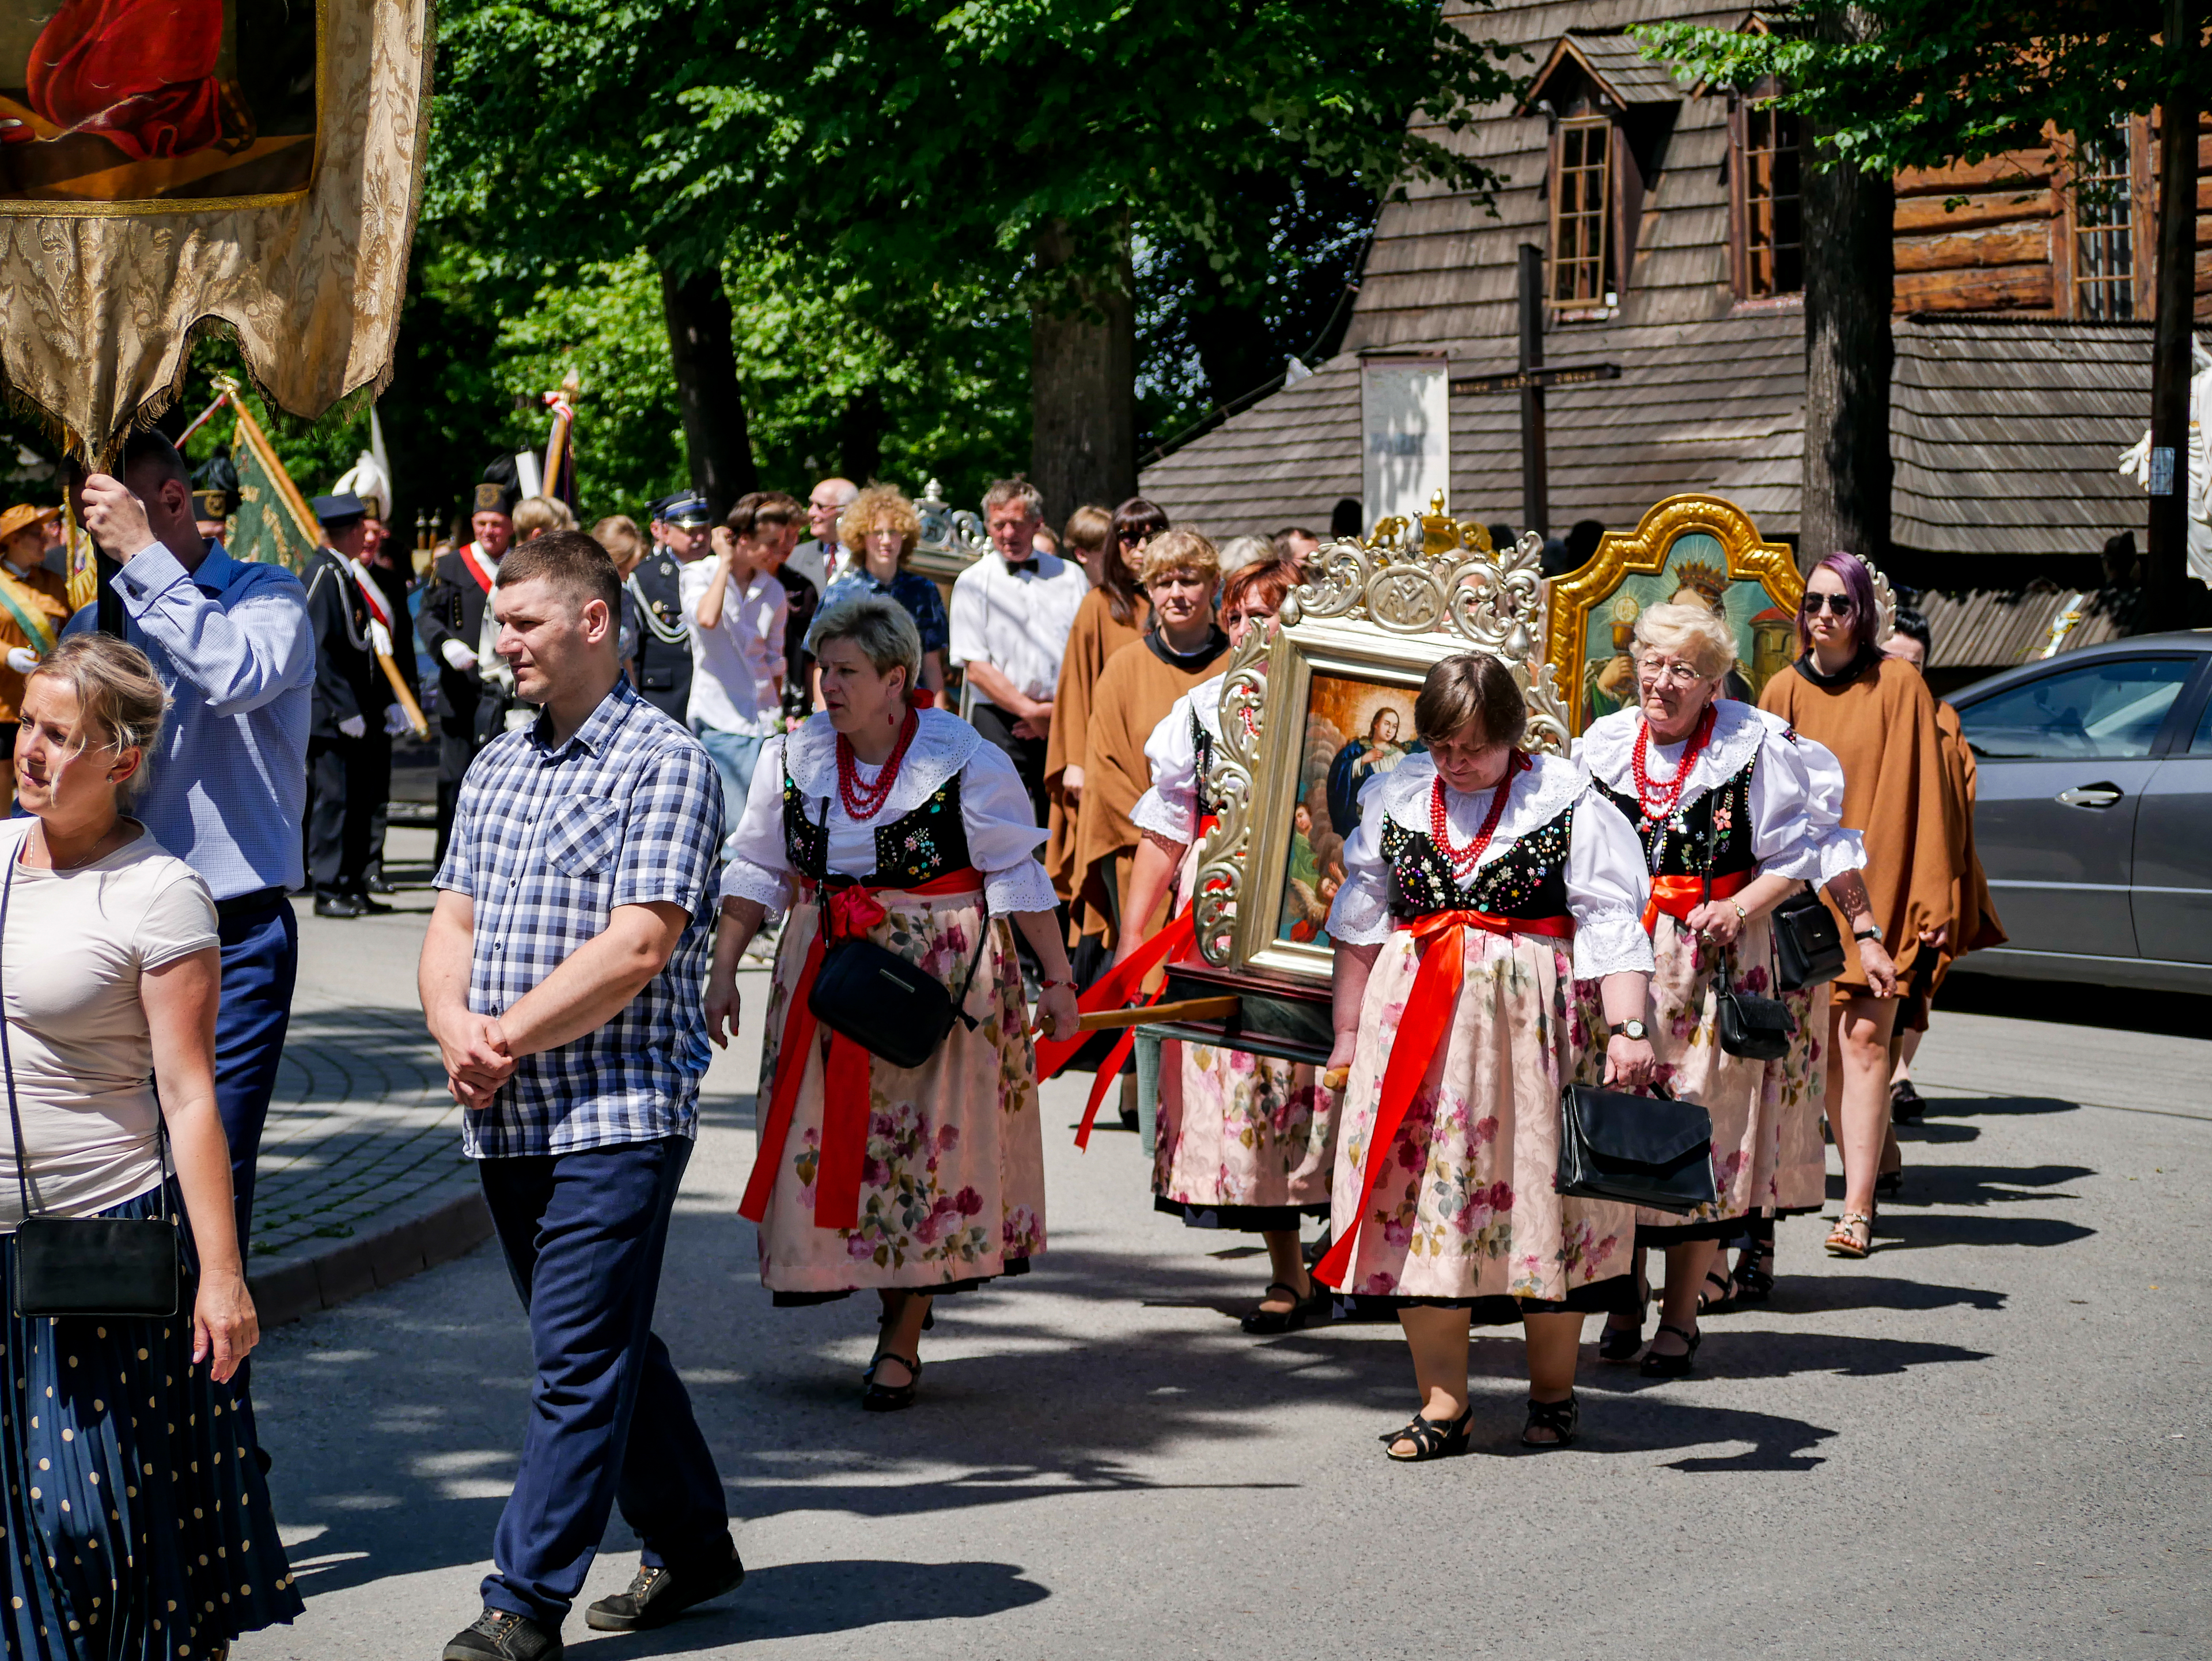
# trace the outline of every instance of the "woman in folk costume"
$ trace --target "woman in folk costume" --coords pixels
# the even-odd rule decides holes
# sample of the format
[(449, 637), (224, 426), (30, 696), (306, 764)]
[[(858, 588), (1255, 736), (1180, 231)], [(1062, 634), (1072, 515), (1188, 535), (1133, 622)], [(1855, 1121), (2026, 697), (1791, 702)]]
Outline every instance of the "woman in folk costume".
[(1640, 922), (1649, 888), (1639, 843), (1629, 824), (1574, 764), (1519, 749), (1527, 719), (1522, 694), (1503, 662), (1478, 652), (1445, 660), (1429, 672), (1414, 709), (1416, 731), (1428, 748), (1362, 788), (1359, 824), (1345, 848), (1346, 878), (1328, 915), (1334, 959), (1334, 1068), (1347, 1065), (1331, 1212), (1338, 1239), (1314, 1271), (1322, 1283), (1395, 1303), (1412, 1352), (1421, 1407), (1404, 1429), (1385, 1437), (1392, 1459), (1423, 1460), (1466, 1451), (1471, 1430), (1467, 1354), (1470, 1323), (1523, 1322), (1531, 1388), (1523, 1446), (1564, 1446), (1577, 1439), (1579, 1413), (1572, 1389), (1583, 1317), (1624, 1297), (1635, 1223), (1630, 1207), (1557, 1195), (1562, 1088), (1589, 1065), (1596, 1038), (1577, 981), (1594, 981), (1608, 1030), (1604, 1078), (1627, 1090), (1646, 1083), (1655, 1061), (1644, 1024), (1653, 952)]
[(1875, 1186), (1888, 1125), (1889, 1043), (1901, 984), (1909, 984), (1923, 959), (1940, 958), (1952, 935), (1957, 876), (1952, 847), (1952, 800), (1933, 698), (1915, 668), (1878, 650), (1879, 606), (1867, 565), (1853, 554), (1832, 553), (1809, 575), (1796, 622), (1802, 655), (1766, 684), (1759, 704), (1835, 754), (1845, 776), (1842, 820), (1863, 834), (1866, 855), (1863, 882), (1846, 879), (1825, 897), (1860, 947), (1832, 988), (1826, 1096), (1828, 1116), (1844, 1166), (1843, 1214), (1826, 1243), (1832, 1255), (1862, 1259), (1872, 1250)]
[[(1577, 760), (1638, 831), (1653, 886), (1644, 918), (1654, 944), (1653, 1034), (1657, 1080), (1711, 1115), (1717, 1202), (1686, 1215), (1639, 1212), (1638, 1248), (1664, 1250), (1667, 1267), (1661, 1326), (1642, 1364), (1645, 1377), (1686, 1376), (1701, 1337), (1697, 1323), (1702, 1287), (1713, 1285), (1715, 1304), (1733, 1295), (1722, 1243), (1747, 1231), (1748, 1220), (1778, 1205), (1782, 1123), (1792, 1101), (1807, 1096), (1808, 1050), (1796, 1043), (1774, 1062), (1737, 1056), (1721, 1047), (1718, 1001), (1727, 989), (1771, 998), (1774, 949), (1768, 913), (1807, 881), (1822, 882), (1856, 870), (1863, 860), (1856, 836), (1839, 827), (1843, 775), (1831, 754), (1753, 707), (1718, 696), (1737, 656), (1729, 627), (1702, 604), (1662, 604), (1644, 609), (1635, 624), (1632, 646), (1638, 704), (1595, 721), (1577, 744)], [(1599, 1346), (1601, 1360), (1626, 1363), (1642, 1348), (1641, 1304), (1614, 1311)], [(1806, 990), (1783, 999), (1799, 1030), (1809, 1027), (1814, 994)]]
[[(1156, 1208), (1191, 1226), (1261, 1233), (1268, 1251), (1272, 1280), (1260, 1305), (1243, 1318), (1244, 1331), (1273, 1335), (1297, 1329), (1328, 1311), (1331, 1295), (1310, 1280), (1300, 1253), (1301, 1219), (1328, 1215), (1334, 1164), (1336, 1092), (1322, 1088), (1313, 1067), (1214, 1046), (1174, 1042), (1163, 1045), (1153, 1183)], [(1146, 744), (1152, 782), (1131, 814), (1145, 837), (1136, 850), (1127, 901), (1132, 913), (1150, 913), (1173, 883), (1178, 914), (1189, 905), (1199, 844), (1216, 818), (1206, 777), (1222, 740), (1221, 697), (1226, 675), (1207, 680), (1177, 699)], [(1234, 647), (1255, 628), (1269, 633), (1284, 596), (1303, 579), (1295, 563), (1272, 559), (1239, 569), (1224, 586), (1220, 618)], [(1143, 942), (1132, 932), (1124, 934), (1117, 961), (1126, 960)]]
[(1093, 691), (1087, 733), (1076, 879), (1076, 922), (1079, 932), (1116, 951), (1124, 931), (1143, 939), (1158, 928), (1160, 915), (1139, 915), (1124, 904), (1140, 834), (1129, 815), (1151, 782), (1145, 744), (1176, 698), (1217, 672), (1229, 642), (1213, 619), (1219, 560), (1212, 542), (1193, 530), (1170, 529), (1153, 538), (1145, 551), (1141, 578), (1151, 607), (1151, 628), (1139, 642), (1121, 648), (1109, 659)]
[[(882, 1337), (867, 1372), (864, 1408), (887, 1411), (911, 1405), (921, 1370), (918, 1344), (933, 1297), (1024, 1271), (1044, 1244), (1043, 1169), (1034, 1058), (1010, 922), (1029, 940), (1046, 972), (1039, 1007), (1054, 1037), (1073, 1037), (1078, 1015), (1049, 883), (1034, 855), (1043, 833), (1012, 763), (954, 715), (911, 704), (921, 652), (914, 620), (896, 602), (872, 596), (824, 610), (811, 634), (825, 709), (764, 747), (722, 880), (722, 915), (706, 1007), (710, 1037), (720, 1046), (738, 1027), (737, 961), (769, 911), (788, 909), (767, 1015), (758, 1153), (739, 1211), (758, 1225), (763, 1279), (780, 1306), (819, 1303), (870, 1288), (882, 1298)], [(869, 939), (944, 984), (966, 1015), (921, 1067), (903, 1070), (816, 1022), (808, 1005), (823, 951), (847, 939)]]
[(1095, 685), (1114, 653), (1142, 639), (1150, 624), (1150, 602), (1139, 581), (1145, 549), (1153, 536), (1170, 528), (1167, 515), (1149, 501), (1132, 497), (1109, 516), (1096, 507), (1079, 508), (1066, 524), (1063, 541), (1072, 555), (1079, 548), (1094, 585), (1078, 610), (1061, 660), (1047, 749), (1045, 783), (1051, 804), (1044, 864), (1062, 901), (1073, 901), (1076, 895), (1079, 816), (1086, 778), (1086, 739)]

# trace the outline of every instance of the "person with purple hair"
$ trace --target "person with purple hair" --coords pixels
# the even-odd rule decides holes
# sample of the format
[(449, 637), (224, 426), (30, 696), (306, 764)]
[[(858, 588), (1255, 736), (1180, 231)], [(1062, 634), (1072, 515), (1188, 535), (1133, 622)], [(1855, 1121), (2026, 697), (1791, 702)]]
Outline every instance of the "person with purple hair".
[(1943, 746), (1931, 695), (1917, 672), (1880, 650), (1883, 619), (1867, 564), (1855, 555), (1838, 551), (1823, 559), (1809, 575), (1796, 621), (1802, 656), (1767, 683), (1759, 704), (1832, 752), (1844, 770), (1842, 823), (1863, 835), (1866, 866), (1827, 885), (1826, 900), (1860, 949), (1832, 987), (1826, 1087), (1829, 1122), (1844, 1162), (1845, 1189), (1842, 1216), (1826, 1243), (1835, 1256), (1863, 1259), (1872, 1249), (1875, 1186), (1888, 1125), (1888, 1049), (1900, 979), (1908, 983), (1922, 957), (1942, 952), (1954, 924), (1954, 866)]

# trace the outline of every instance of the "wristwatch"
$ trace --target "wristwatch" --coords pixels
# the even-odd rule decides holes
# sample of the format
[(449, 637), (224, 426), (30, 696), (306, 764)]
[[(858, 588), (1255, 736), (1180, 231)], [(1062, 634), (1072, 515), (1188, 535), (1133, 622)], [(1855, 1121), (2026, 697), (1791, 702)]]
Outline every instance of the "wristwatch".
[(1610, 1025), (1608, 1030), (1609, 1036), (1626, 1036), (1635, 1041), (1643, 1041), (1648, 1038), (1648, 1029), (1645, 1023), (1639, 1019), (1632, 1019), (1627, 1020)]
[(1855, 930), (1853, 935), (1854, 941), (1863, 941), (1870, 940), (1879, 940), (1881, 937), (1881, 932), (1877, 928), (1861, 930)]

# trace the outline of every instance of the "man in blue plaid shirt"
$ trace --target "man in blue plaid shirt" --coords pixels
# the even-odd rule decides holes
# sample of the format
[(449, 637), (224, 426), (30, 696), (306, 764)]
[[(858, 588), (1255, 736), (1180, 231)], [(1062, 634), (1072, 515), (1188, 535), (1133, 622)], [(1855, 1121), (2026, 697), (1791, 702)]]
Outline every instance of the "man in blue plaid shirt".
[(671, 1210), (696, 1132), (696, 1094), (708, 1063), (702, 996), (721, 818), (720, 788), (710, 758), (688, 732), (630, 691), (617, 654), (620, 586), (611, 559), (588, 536), (556, 532), (508, 552), (490, 602), (520, 698), (541, 709), (533, 726), (498, 737), (475, 758), (464, 781), (419, 972), (422, 996), (511, 1273), (530, 1317), (537, 1370), (520, 1469), (497, 1529), (481, 1616), (445, 1648), (446, 1661), (559, 1661), (562, 1628), (616, 1503), (644, 1543), (642, 1566), (628, 1591), (591, 1605), (586, 1623), (603, 1631), (653, 1628), (742, 1579), (719, 1475), (665, 1348), (650, 1329)]

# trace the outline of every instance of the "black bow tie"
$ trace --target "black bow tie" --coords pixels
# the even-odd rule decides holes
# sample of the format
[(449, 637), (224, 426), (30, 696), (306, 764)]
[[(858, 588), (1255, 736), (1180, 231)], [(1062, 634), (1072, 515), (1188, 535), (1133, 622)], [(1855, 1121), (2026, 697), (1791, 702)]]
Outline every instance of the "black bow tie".
[(1033, 556), (1024, 560), (1006, 562), (1006, 568), (1010, 574), (1018, 574), (1025, 571), (1034, 573), (1040, 569), (1038, 558)]

